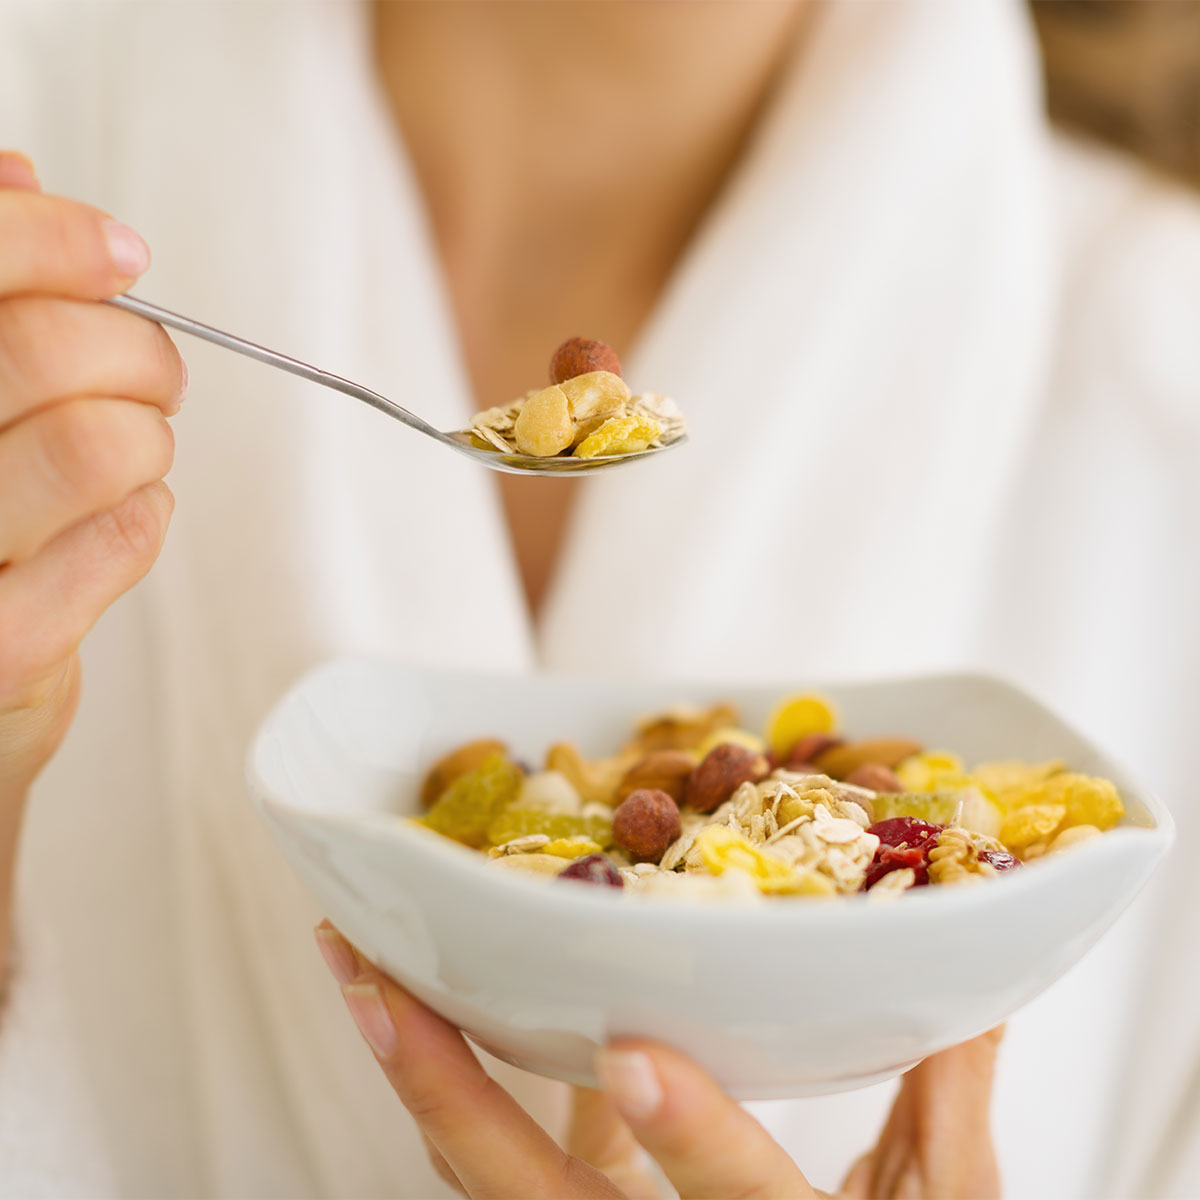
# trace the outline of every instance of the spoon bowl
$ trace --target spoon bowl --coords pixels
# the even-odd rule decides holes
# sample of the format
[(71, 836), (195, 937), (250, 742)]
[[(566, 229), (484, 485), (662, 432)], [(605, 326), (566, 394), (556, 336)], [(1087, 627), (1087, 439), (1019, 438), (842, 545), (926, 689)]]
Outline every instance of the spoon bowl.
[(362, 401), (411, 428), (469, 457), (491, 469), (512, 474), (586, 474), (645, 459), (683, 444), (688, 438), (682, 431), (653, 449), (630, 454), (589, 458), (561, 457), (538, 457), (483, 449), (473, 445), (467, 431), (440, 431), (415, 414), (379, 393), (344, 378), (215, 328), (123, 293), (107, 300), (108, 304), (254, 359)]

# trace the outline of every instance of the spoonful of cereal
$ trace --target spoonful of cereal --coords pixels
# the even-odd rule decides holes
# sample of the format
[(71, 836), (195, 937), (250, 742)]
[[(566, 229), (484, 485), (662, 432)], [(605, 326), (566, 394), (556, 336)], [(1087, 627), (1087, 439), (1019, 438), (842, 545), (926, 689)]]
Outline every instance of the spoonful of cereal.
[(477, 413), (469, 430), (443, 432), (385, 396), (339, 376), (126, 294), (110, 298), (107, 303), (356, 398), (423, 434), (496, 470), (515, 474), (586, 473), (651, 456), (686, 441), (683, 419), (673, 401), (653, 393), (634, 396), (622, 378), (616, 353), (605, 344), (575, 337), (557, 349), (551, 363), (551, 386), (531, 392), (510, 404)]

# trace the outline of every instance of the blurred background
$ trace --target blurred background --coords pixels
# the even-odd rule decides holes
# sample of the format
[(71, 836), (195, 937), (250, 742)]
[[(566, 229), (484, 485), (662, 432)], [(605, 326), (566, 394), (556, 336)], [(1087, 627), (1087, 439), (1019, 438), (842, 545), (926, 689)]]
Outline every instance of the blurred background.
[(1035, 0), (1031, 5), (1046, 65), (1049, 110), (1057, 122), (1136, 153), (1158, 168), (1200, 189), (1200, 5), (1172, 0)]

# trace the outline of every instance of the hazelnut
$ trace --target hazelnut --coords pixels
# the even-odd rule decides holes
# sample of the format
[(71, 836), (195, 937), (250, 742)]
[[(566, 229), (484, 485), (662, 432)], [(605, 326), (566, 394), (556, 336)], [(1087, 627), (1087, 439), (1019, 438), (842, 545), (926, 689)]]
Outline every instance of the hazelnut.
[(621, 376), (621, 367), (618, 356), (612, 348), (601, 341), (574, 336), (561, 344), (553, 354), (550, 364), (550, 380), (556, 385), (574, 377), (596, 371), (604, 371)]
[(681, 821), (679, 809), (674, 799), (664, 791), (652, 789), (639, 789), (628, 795), (615, 810), (613, 820), (613, 837), (615, 844), (626, 852), (633, 861), (658, 861), (669, 846), (681, 835)]
[(630, 768), (618, 785), (615, 795), (615, 802), (619, 803), (634, 791), (647, 789), (665, 792), (678, 804), (682, 804), (688, 779), (696, 765), (696, 758), (685, 751), (673, 750), (663, 750), (649, 754)]
[(815, 758), (816, 765), (831, 778), (845, 779), (859, 766), (872, 762), (892, 769), (905, 759), (921, 751), (921, 744), (910, 739), (896, 738), (880, 738), (841, 745), (818, 754)]
[(420, 796), (422, 805), (427, 808), (434, 804), (441, 795), (457, 778), (481, 766), (486, 759), (494, 754), (507, 754), (505, 743), (492, 739), (481, 739), (460, 746), (435, 762), (428, 771), (422, 784)]
[(765, 755), (732, 743), (724, 743), (713, 748), (695, 769), (689, 779), (685, 795), (685, 804), (698, 811), (706, 813), (714, 810), (745, 782), (759, 782), (769, 774), (770, 768)]
[(891, 768), (875, 762), (861, 764), (847, 775), (845, 782), (877, 792), (901, 793), (905, 790), (904, 786)]

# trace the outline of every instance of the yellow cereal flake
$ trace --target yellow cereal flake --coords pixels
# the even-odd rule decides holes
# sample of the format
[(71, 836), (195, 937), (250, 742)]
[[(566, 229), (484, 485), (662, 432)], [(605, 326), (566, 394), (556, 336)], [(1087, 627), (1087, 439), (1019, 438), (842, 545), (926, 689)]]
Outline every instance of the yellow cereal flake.
[(773, 877), (756, 881), (759, 889), (764, 895), (802, 895), (817, 896), (838, 894), (838, 890), (834, 882), (828, 877), (815, 870), (801, 868), (793, 870), (786, 878)]
[(601, 852), (602, 848), (597, 842), (587, 838), (557, 838), (538, 848), (539, 852), (567, 859), (576, 859)]
[(966, 773), (962, 761), (951, 752), (931, 750), (919, 753), (904, 760), (895, 768), (895, 772), (906, 791), (921, 793), (949, 790), (970, 786), (973, 781)]
[(838, 727), (838, 718), (835, 708), (829, 700), (814, 694), (803, 694), (785, 698), (772, 712), (767, 722), (766, 738), (771, 750), (778, 756), (783, 757), (803, 738), (811, 734), (829, 734)]
[(980, 764), (970, 774), (975, 784), (993, 795), (1003, 807), (1009, 793), (1023, 794), (1065, 769), (1065, 763), (1060, 760), (1052, 760), (1040, 763), (1029, 763), (1017, 761), (999, 761)]
[(1009, 849), (1018, 854), (1030, 844), (1049, 837), (1059, 828), (1067, 814), (1066, 806), (1062, 804), (1031, 804), (1008, 813), (1001, 826), (999, 838)]
[(1103, 831), (1115, 825), (1124, 814), (1123, 804), (1114, 785), (1106, 779), (1065, 772), (1048, 779), (1040, 790), (1039, 800), (1044, 803), (1066, 805), (1066, 825), (1092, 825)]
[(725, 826), (708, 826), (698, 836), (694, 845), (705, 867), (714, 875), (719, 876), (732, 869), (747, 872), (758, 884), (769, 881), (782, 881), (792, 876), (793, 870), (790, 865), (776, 855), (760, 850), (741, 834)]
[(734, 727), (726, 727), (715, 730), (705, 737), (695, 751), (701, 759), (710, 751), (721, 744), (733, 744), (761, 754), (765, 749), (764, 741), (749, 731)]
[(631, 454), (646, 450), (662, 433), (662, 426), (650, 417), (642, 415), (627, 415), (611, 418), (603, 423), (598, 429), (583, 440), (574, 451), (575, 456), (585, 458)]

